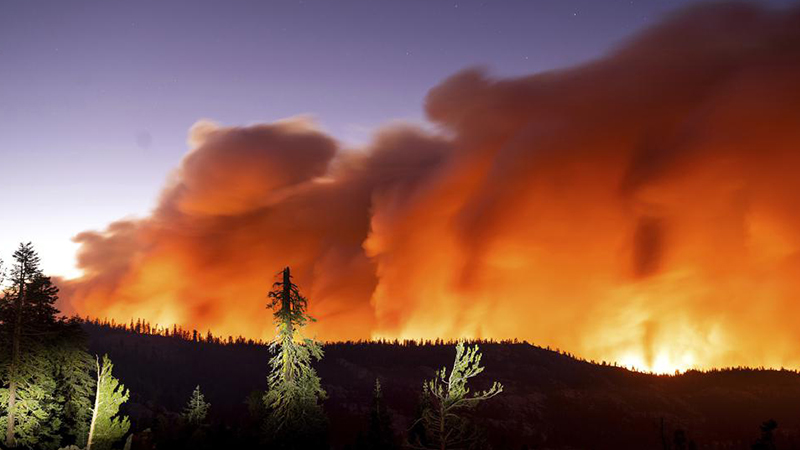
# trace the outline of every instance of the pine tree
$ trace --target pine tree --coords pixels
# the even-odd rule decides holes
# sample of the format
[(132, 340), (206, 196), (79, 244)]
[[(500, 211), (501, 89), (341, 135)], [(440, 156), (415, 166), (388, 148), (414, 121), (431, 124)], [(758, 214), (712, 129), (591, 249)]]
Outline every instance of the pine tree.
[(63, 332), (59, 336), (58, 343), (54, 346), (57, 383), (56, 394), (63, 404), (63, 430), (61, 434), (70, 438), (78, 447), (84, 447), (86, 443), (93, 404), (92, 400), (96, 389), (96, 383), (92, 373), (95, 368), (95, 361), (86, 350), (86, 335), (82, 330), (77, 319), (64, 322)]
[(102, 364), (96, 359), (97, 381), (94, 405), (89, 430), (86, 450), (107, 450), (127, 433), (130, 427), (130, 422), (127, 416), (121, 417), (117, 416), (120, 406), (129, 399), (129, 392), (112, 374), (113, 365), (107, 355), (103, 355)]
[(270, 360), (271, 371), (268, 377), (268, 390), (264, 397), (265, 405), (268, 409), (267, 430), (275, 445), (284, 445), (296, 448), (302, 441), (306, 447), (314, 446), (316, 440), (320, 439), (326, 421), (319, 402), (327, 396), (321, 386), (319, 378), (311, 365), (312, 359), (321, 359), (323, 355), (321, 347), (316, 341), (302, 337), (299, 331), (310, 320), (315, 320), (306, 313), (307, 301), (299, 292), (297, 287), (291, 280), (290, 270), (287, 266), (282, 273), (282, 279), (274, 284), (269, 296), (270, 302), (268, 307), (274, 310), (274, 320), (278, 331), (269, 348), (274, 355)]
[(62, 408), (54, 394), (56, 389), (55, 358), (52, 345), (57, 339), (60, 322), (56, 319), (57, 310), (53, 305), (57, 298), (58, 290), (39, 268), (40, 260), (31, 243), (21, 244), (13, 255), (14, 261), (10, 273), (11, 286), (6, 291), (0, 303), (0, 334), (4, 335), (0, 343), (0, 371), (3, 381), (0, 397), (3, 409), (0, 425), (5, 431), (4, 442), (7, 447), (17, 446), (43, 448), (55, 448), (59, 442), (60, 414)]
[(433, 379), (426, 382), (423, 387), (425, 399), (430, 404), (424, 410), (420, 419), (424, 427), (424, 438), (415, 441), (416, 448), (427, 448), (444, 450), (450, 448), (464, 448), (475, 442), (478, 436), (474, 428), (463, 415), (464, 411), (474, 408), (481, 402), (491, 398), (502, 392), (503, 386), (495, 381), (490, 389), (470, 394), (468, 383), (469, 379), (478, 375), (485, 369), (479, 365), (482, 357), (477, 345), (471, 348), (466, 348), (462, 340), (456, 344), (456, 355), (452, 371), (448, 376), (446, 368), (442, 368)]
[(203, 395), (200, 390), (200, 386), (198, 385), (193, 392), (186, 407), (184, 408), (183, 417), (188, 424), (196, 426), (203, 424), (207, 416), (210, 404), (206, 402)]
[(386, 407), (383, 397), (380, 381), (376, 378), (373, 394), (372, 406), (369, 415), (367, 432), (360, 438), (357, 446), (358, 450), (390, 450), (399, 449), (399, 443), (392, 427), (391, 418)]
[(420, 418), (412, 423), (411, 427), (408, 431), (408, 442), (415, 444), (410, 446), (412, 448), (428, 448), (430, 443), (429, 442), (428, 433), (425, 422), (421, 419), (426, 412), (434, 407), (433, 401), (426, 388), (427, 381), (423, 385), (414, 416)]
[(776, 448), (774, 441), (774, 431), (777, 429), (778, 425), (775, 420), (770, 419), (760, 426), (761, 436), (751, 447), (752, 450), (775, 450)]

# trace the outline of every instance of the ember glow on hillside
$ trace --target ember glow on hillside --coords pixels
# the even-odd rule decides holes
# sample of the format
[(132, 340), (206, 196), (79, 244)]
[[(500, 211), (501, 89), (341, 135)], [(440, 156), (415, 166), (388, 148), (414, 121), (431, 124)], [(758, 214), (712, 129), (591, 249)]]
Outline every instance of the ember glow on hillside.
[(688, 10), (650, 29), (602, 59), (580, 66), (513, 79), (498, 79), (476, 69), (459, 73), (430, 90), (425, 107), (436, 133), (402, 125), (382, 128), (367, 148), (344, 148), (305, 117), (246, 127), (228, 127), (201, 120), (188, 133), (192, 148), (166, 185), (150, 217), (118, 221), (104, 230), (78, 234), (80, 278), (62, 281), (62, 295), (72, 312), (125, 321), (139, 316), (161, 324), (178, 323), (223, 335), (271, 336), (273, 330), (265, 299), (276, 273), (288, 264), (311, 301), (309, 313), (321, 320), (313, 328), (320, 339), (476, 337), (522, 339), (567, 350), (589, 359), (612, 361), (657, 372), (736, 365), (800, 367), (800, 333), (796, 325), (800, 283), (800, 10), (778, 12), (745, 5), (716, 5)]

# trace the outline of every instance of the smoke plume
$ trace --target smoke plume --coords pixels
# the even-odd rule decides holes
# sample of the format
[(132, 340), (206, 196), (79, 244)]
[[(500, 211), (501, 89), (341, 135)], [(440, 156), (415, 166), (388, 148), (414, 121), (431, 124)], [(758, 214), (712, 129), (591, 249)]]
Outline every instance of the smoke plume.
[(800, 175), (800, 9), (777, 11), (744, 4), (719, 4), (683, 10), (600, 59), (579, 66), (512, 79), (496, 79), (477, 69), (460, 72), (430, 90), (425, 106), (428, 119), (440, 130), (432, 134), (407, 125), (382, 128), (367, 149), (345, 149), (303, 117), (238, 129), (200, 121), (190, 132), (191, 148), (165, 188), (151, 216), (113, 223), (105, 230), (80, 233), (78, 261), (84, 276), (62, 283), (72, 311), (126, 322), (138, 316), (163, 324), (177, 323), (217, 333), (266, 337), (273, 332), (265, 298), (276, 273), (288, 264), (310, 301), (310, 312), (320, 320), (312, 329), (321, 339), (470, 337), (517, 338), (570, 350), (580, 355), (659, 371), (729, 365), (800, 366)]

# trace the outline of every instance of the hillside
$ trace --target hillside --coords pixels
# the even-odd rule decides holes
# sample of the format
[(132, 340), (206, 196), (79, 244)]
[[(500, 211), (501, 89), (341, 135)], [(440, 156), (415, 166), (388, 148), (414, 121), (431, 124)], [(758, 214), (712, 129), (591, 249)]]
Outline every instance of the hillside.
[[(800, 448), (800, 375), (791, 371), (736, 369), (703, 373), (691, 372), (677, 376), (658, 376), (582, 361), (563, 354), (522, 343), (482, 343), (486, 371), (477, 378), (476, 388), (495, 380), (505, 384), (505, 392), (476, 411), (496, 449), (543, 448), (641, 449), (662, 448), (661, 427), (670, 440), (675, 429), (683, 429), (699, 448), (747, 449), (759, 433), (759, 425), (770, 417), (778, 421), (778, 449)], [(116, 373), (133, 394), (126, 410), (134, 420), (134, 431), (144, 429), (160, 411), (180, 411), (193, 388), (199, 383), (212, 406), (212, 417), (221, 424), (249, 420), (246, 399), (253, 391), (265, 389), (269, 350), (263, 345), (238, 344), (224, 345), (136, 333), (85, 323), (92, 353), (107, 353), (114, 359)], [(380, 378), (398, 430), (406, 430), (413, 418), (422, 383), (438, 368), (451, 364), (455, 352), (452, 345), (407, 346), (372, 343), (346, 343), (325, 345), (325, 358), (315, 366), (330, 397), (324, 405), (331, 422), (331, 443), (339, 449), (353, 442), (364, 421), (375, 377)]]

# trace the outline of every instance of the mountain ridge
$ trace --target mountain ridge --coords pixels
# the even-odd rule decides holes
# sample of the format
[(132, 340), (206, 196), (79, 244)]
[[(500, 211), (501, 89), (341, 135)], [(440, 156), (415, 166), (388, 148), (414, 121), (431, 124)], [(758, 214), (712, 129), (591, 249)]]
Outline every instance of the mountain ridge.
[[(663, 448), (663, 438), (671, 441), (673, 432), (681, 430), (701, 448), (747, 448), (758, 436), (760, 423), (773, 418), (779, 423), (777, 441), (785, 448), (797, 448), (800, 441), (800, 373), (789, 370), (737, 368), (687, 372), (679, 375), (659, 375), (632, 371), (625, 368), (576, 359), (570, 355), (524, 343), (481, 342), (485, 371), (475, 379), (474, 389), (483, 389), (496, 380), (504, 384), (505, 392), (475, 410), (475, 421), (483, 425), (495, 449), (548, 448), (638, 449)], [(195, 386), (199, 384), (210, 402), (212, 418), (226, 424), (249, 420), (245, 399), (266, 387), (269, 353), (267, 346), (256, 343), (223, 344), (139, 333), (88, 322), (82, 326), (89, 336), (89, 352), (111, 355), (119, 378), (132, 392), (127, 409), (139, 431), (161, 411), (180, 411)], [(397, 430), (402, 434), (413, 420), (423, 381), (432, 377), (436, 369), (452, 364), (454, 350), (452, 344), (382, 343), (325, 343), (325, 357), (315, 365), (329, 396), (324, 405), (330, 421), (332, 448), (344, 448), (355, 440), (367, 414), (375, 378), (379, 378)]]

